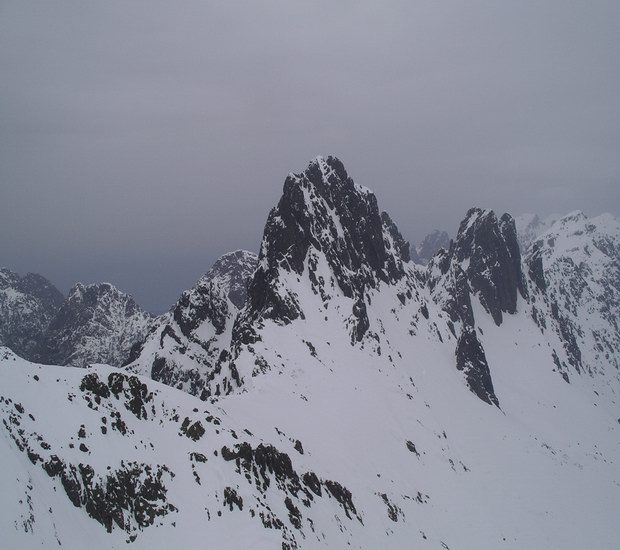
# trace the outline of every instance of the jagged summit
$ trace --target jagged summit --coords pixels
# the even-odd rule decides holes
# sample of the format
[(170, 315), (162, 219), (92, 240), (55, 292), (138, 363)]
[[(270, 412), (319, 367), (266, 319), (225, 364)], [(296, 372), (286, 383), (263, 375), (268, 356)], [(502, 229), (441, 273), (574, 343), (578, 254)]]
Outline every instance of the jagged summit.
[(188, 336), (207, 320), (212, 324), (218, 334), (224, 332), (227, 320), (231, 317), (231, 305), (233, 310), (238, 310), (244, 306), (247, 295), (247, 287), (248, 281), (255, 267), (257, 257), (255, 253), (242, 250), (239, 250), (225, 254), (218, 259), (206, 274), (199, 279), (193, 288), (184, 292), (173, 309), (173, 316), (184, 335)]
[(493, 211), (476, 208), (471, 208), (461, 223), (451, 254), (465, 272), (473, 291), (479, 293), (481, 303), (491, 314), (497, 325), (502, 323), (502, 313), (516, 313), (518, 292), (523, 297), (528, 295), (521, 267), (521, 258), (514, 219), (508, 214), (504, 214), (498, 219)]
[(143, 311), (132, 297), (122, 292), (110, 283), (101, 283), (89, 284), (77, 283), (72, 288), (63, 304), (51, 322), (45, 335), (43, 352), (47, 362), (53, 364), (78, 366), (83, 367), (91, 363), (104, 363), (119, 366), (124, 362), (132, 346), (144, 337), (151, 319), (150, 315)]
[(146, 339), (133, 349), (127, 368), (131, 371), (142, 374), (205, 399), (229, 392), (231, 385), (231, 378), (227, 364), (233, 325), (240, 309), (245, 305), (249, 281), (256, 267), (257, 255), (244, 249), (222, 255), (214, 264), (197, 282), (192, 288), (184, 292), (170, 312), (162, 317), (157, 325), (153, 326)]
[[(284, 184), (283, 194), (278, 204), (270, 213), (266, 224), (259, 257), (258, 269), (250, 287), (250, 297), (253, 308), (275, 319), (292, 320), (301, 314), (293, 296), (283, 296), (274, 292), (273, 283), (282, 270), (301, 275), (307, 269), (314, 280), (319, 255), (324, 257), (341, 292), (348, 297), (360, 296), (368, 288), (375, 288), (379, 281), (394, 282), (404, 275), (403, 263), (409, 261), (408, 246), (388, 216), (382, 218), (375, 195), (367, 189), (354, 183), (347, 173), (341, 161), (334, 157), (316, 157), (302, 174), (289, 174)], [(321, 286), (317, 279), (315, 286)]]

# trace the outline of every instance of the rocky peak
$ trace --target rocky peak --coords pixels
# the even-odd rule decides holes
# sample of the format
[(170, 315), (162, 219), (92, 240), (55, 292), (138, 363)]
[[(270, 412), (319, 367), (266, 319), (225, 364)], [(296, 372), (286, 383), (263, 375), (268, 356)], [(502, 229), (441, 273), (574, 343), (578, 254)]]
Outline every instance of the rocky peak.
[(193, 288), (184, 292), (173, 309), (173, 316), (183, 333), (187, 336), (208, 319), (215, 328), (217, 335), (224, 331), (227, 320), (244, 306), (247, 296), (247, 284), (257, 264), (257, 254), (242, 250), (238, 250), (221, 256), (206, 274), (200, 278)]
[(324, 256), (339, 288), (347, 298), (359, 297), (368, 288), (375, 288), (380, 281), (391, 282), (398, 280), (405, 274), (403, 264), (409, 261), (408, 246), (389, 217), (380, 213), (375, 195), (367, 189), (353, 182), (339, 159), (331, 156), (315, 158), (301, 174), (290, 174), (286, 179), (282, 196), (278, 204), (269, 214), (260, 251), (258, 268), (250, 287), (250, 296), (253, 308), (264, 312), (273, 318), (288, 320), (301, 316), (293, 297), (283, 298), (273, 293), (274, 283), (282, 269), (301, 276), (309, 262), (309, 271), (314, 270), (308, 252), (312, 251), (315, 259), (318, 253)]
[(518, 292), (525, 298), (527, 292), (521, 266), (521, 258), (514, 219), (508, 214), (503, 214), (499, 220), (493, 211), (476, 208), (471, 208), (459, 228), (457, 237), (451, 250), (452, 259), (460, 264), (467, 275), (472, 291), (478, 294), (482, 304), (492, 316), (496, 324), (500, 325), (502, 321), (502, 313), (516, 313)]
[(133, 344), (144, 337), (150, 318), (129, 295), (125, 294), (109, 283), (102, 283), (86, 285), (78, 282), (70, 291), (68, 296), (50, 324), (46, 334), (43, 354), (49, 363), (62, 365), (85, 366), (90, 363), (106, 363), (117, 366), (121, 366)]
[(193, 288), (184, 292), (172, 310), (160, 319), (159, 324), (153, 328), (143, 342), (133, 350), (127, 368), (131, 371), (149, 376), (156, 380), (178, 388), (205, 399), (211, 396), (229, 392), (231, 387), (231, 377), (227, 368), (222, 368), (227, 364), (233, 324), (240, 310), (246, 303), (248, 283), (256, 267), (257, 255), (249, 251), (239, 250), (221, 256), (206, 274), (200, 278)]

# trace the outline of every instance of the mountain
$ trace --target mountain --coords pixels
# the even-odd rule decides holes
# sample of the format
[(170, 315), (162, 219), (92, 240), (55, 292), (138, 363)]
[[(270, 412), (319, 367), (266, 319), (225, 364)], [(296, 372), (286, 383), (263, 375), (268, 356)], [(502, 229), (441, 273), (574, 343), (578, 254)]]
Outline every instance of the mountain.
[(64, 298), (61, 292), (56, 289), (52, 283), (40, 275), (29, 273), (23, 277), (3, 267), (0, 271), (0, 345), (8, 346), (21, 356), (31, 360), (36, 361), (40, 359), (40, 347), (43, 336), (50, 322), (62, 305)]
[(424, 238), (422, 242), (415, 246), (412, 245), (410, 252), (412, 260), (416, 263), (426, 265), (441, 247), (446, 250), (450, 247), (450, 237), (445, 231), (435, 230)]
[(83, 366), (89, 363), (107, 363), (118, 367), (126, 360), (133, 345), (145, 337), (147, 329), (152, 322), (151, 316), (142, 311), (132, 298), (107, 283), (88, 285), (77, 284), (70, 291), (66, 299), (49, 281), (40, 275), (30, 273), (22, 277), (3, 267), (0, 271), (0, 344), (8, 347), (20, 356), (31, 361), (60, 365)]
[[(318, 157), (303, 172), (287, 176), (281, 199), (268, 216), (257, 260), (244, 252), (206, 275), (151, 332), (124, 371), (97, 364), (87, 370), (34, 366), (6, 351), (0, 353), (1, 481), (3, 492), (0, 526), (9, 547), (34, 547), (52, 543), (70, 547), (135, 548), (202, 547), (207, 541), (217, 548), (494, 548), (616, 549), (620, 498), (617, 343), (618, 221), (608, 216), (589, 220), (575, 213), (556, 223), (522, 257), (514, 218), (478, 208), (469, 209), (449, 249), (440, 249), (425, 267), (410, 262), (409, 247), (372, 192), (352, 181), (339, 159)], [(239, 277), (223, 276), (239, 265)]]
[(620, 378), (620, 327), (619, 322), (620, 302), (620, 221), (608, 214), (589, 219), (581, 211), (575, 211), (559, 219), (533, 243), (526, 258), (527, 267), (532, 282), (532, 316), (554, 348), (553, 360), (558, 371), (568, 381), (579, 375), (605, 379), (605, 387), (597, 390), (616, 395)]
[(515, 220), (519, 244), (523, 254), (527, 250), (531, 243), (537, 239), (537, 237), (549, 229), (561, 216), (554, 214), (541, 219), (537, 214), (523, 214), (515, 217)]
[(184, 292), (170, 313), (161, 317), (158, 323), (153, 326), (145, 340), (133, 348), (127, 369), (165, 383), (206, 399), (212, 395), (219, 395), (229, 389), (228, 378), (220, 376), (223, 364), (227, 365), (233, 323), (239, 310), (246, 302), (248, 282), (256, 266), (257, 256), (251, 252), (240, 250), (222, 256), (204, 276), (200, 278), (192, 289)]
[(91, 363), (105, 363), (119, 367), (126, 360), (133, 345), (143, 339), (151, 322), (151, 317), (140, 308), (133, 299), (108, 283), (85, 285), (78, 283), (72, 289), (53, 319), (44, 335), (42, 356), (47, 363), (83, 367)]

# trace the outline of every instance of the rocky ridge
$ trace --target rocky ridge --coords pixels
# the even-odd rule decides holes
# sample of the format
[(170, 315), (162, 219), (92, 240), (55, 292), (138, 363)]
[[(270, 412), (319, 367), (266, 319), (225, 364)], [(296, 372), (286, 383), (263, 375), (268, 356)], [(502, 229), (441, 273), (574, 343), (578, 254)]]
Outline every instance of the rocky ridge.
[(218, 259), (209, 271), (201, 277), (193, 288), (184, 292), (170, 312), (162, 317), (151, 329), (147, 337), (132, 350), (127, 367), (131, 372), (142, 374), (205, 399), (229, 392), (233, 382), (228, 365), (230, 343), (233, 324), (240, 308), (246, 303), (248, 282), (256, 266), (257, 256), (251, 252), (240, 250), (226, 254)]
[(48, 326), (43, 339), (42, 355), (47, 363), (83, 367), (91, 363), (104, 363), (120, 367), (128, 356), (133, 344), (143, 339), (152, 320), (151, 316), (143, 311), (129, 295), (123, 293), (108, 283), (85, 285), (78, 283), (70, 291), (66, 299)]

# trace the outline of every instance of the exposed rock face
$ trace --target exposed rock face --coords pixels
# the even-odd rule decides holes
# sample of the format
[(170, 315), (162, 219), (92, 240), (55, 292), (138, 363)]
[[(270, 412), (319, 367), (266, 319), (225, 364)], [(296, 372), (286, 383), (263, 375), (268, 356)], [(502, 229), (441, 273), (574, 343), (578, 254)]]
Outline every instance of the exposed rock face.
[(493, 211), (471, 208), (461, 223), (458, 234), (449, 251), (440, 250), (427, 266), (427, 280), (436, 302), (442, 304), (454, 322), (458, 318), (465, 320), (471, 317), (467, 310), (471, 309), (465, 296), (468, 285), (472, 294), (476, 294), (483, 306), (492, 316), (497, 325), (501, 325), (503, 313), (515, 314), (518, 296), (527, 297), (527, 288), (521, 265), (521, 258), (513, 219), (506, 213), (499, 220)]
[(61, 306), (64, 298), (61, 292), (56, 289), (52, 283), (40, 275), (31, 273), (23, 277), (3, 267), (0, 271), (0, 345), (4, 345), (9, 347), (20, 356), (32, 361), (41, 361), (41, 342), (50, 322)]
[(238, 250), (220, 257), (206, 274), (196, 284), (191, 290), (185, 291), (173, 309), (173, 316), (184, 335), (190, 337), (197, 328), (207, 321), (215, 328), (216, 334), (221, 334), (224, 330), (227, 322), (246, 302), (248, 281), (255, 268), (257, 258), (254, 253), (242, 250)]
[[(300, 276), (306, 272), (311, 281), (313, 293), (320, 294), (326, 304), (335, 291), (355, 301), (354, 316), (361, 321), (354, 329), (358, 341), (363, 335), (366, 322), (360, 301), (367, 290), (376, 288), (379, 283), (393, 283), (405, 277), (404, 264), (410, 261), (409, 247), (388, 215), (379, 211), (375, 195), (367, 189), (354, 183), (339, 160), (332, 156), (315, 158), (303, 173), (289, 175), (285, 181), (283, 195), (277, 207), (270, 212), (264, 232), (257, 270), (249, 287), (249, 307), (244, 313), (237, 328), (238, 340), (248, 344), (255, 338), (253, 327), (260, 318), (284, 324), (305, 315), (297, 297), (282, 281), (285, 273)], [(326, 283), (325, 277), (318, 274), (318, 265), (323, 260), (338, 289)]]
[(464, 371), (469, 389), (486, 403), (499, 405), (493, 389), (490, 371), (482, 345), (475, 333), (476, 323), (472, 306), (472, 297), (476, 296), (497, 325), (501, 325), (505, 313), (516, 314), (518, 297), (527, 298), (528, 294), (525, 277), (522, 272), (521, 259), (514, 221), (507, 213), (498, 219), (493, 211), (471, 208), (461, 223), (457, 236), (448, 251), (440, 249), (427, 265), (426, 280), (433, 300), (451, 318), (449, 328), (458, 341), (456, 349), (457, 369)]
[(230, 390), (232, 381), (228, 366), (229, 351), (232, 327), (239, 310), (247, 300), (247, 288), (250, 278), (256, 267), (257, 255), (251, 252), (239, 250), (220, 257), (204, 276), (200, 278), (193, 288), (184, 292), (170, 313), (162, 317), (157, 325), (152, 328), (147, 338), (133, 350), (127, 369), (149, 376), (153, 379), (178, 388), (205, 399), (213, 395), (220, 395)]
[(450, 238), (446, 231), (435, 230), (424, 238), (422, 242), (416, 246), (411, 246), (411, 257), (414, 262), (419, 264), (426, 265), (435, 254), (441, 249), (449, 250), (450, 244)]
[(483, 348), (476, 335), (475, 330), (468, 327), (461, 333), (458, 341), (456, 351), (456, 365), (458, 370), (464, 372), (468, 385), (472, 392), (485, 402), (499, 407), (499, 403), (494, 390), (489, 368)]
[(133, 299), (108, 283), (85, 285), (78, 283), (71, 290), (67, 298), (51, 322), (45, 336), (42, 354), (47, 363), (83, 367), (91, 363), (105, 363), (116, 366), (122, 365), (134, 344), (145, 337), (151, 318), (147, 313), (143, 312)]
[(493, 211), (473, 208), (469, 210), (459, 229), (458, 235), (451, 252), (453, 259), (463, 266), (473, 292), (477, 293), (483, 306), (493, 317), (496, 324), (500, 325), (502, 321), (502, 313), (516, 313), (517, 295), (526, 296), (527, 292), (521, 266), (521, 259), (514, 221), (510, 215), (505, 214), (498, 220)]
[[(285, 181), (283, 195), (277, 207), (270, 212), (266, 225), (260, 252), (258, 268), (249, 289), (252, 309), (267, 318), (278, 320), (285, 323), (303, 314), (293, 296), (283, 296), (274, 292), (281, 269), (300, 275), (304, 272), (309, 251), (322, 253), (342, 293), (349, 298), (357, 297), (367, 288), (375, 288), (379, 282), (395, 282), (404, 276), (403, 262), (409, 262), (408, 246), (389, 217), (380, 213), (375, 195), (367, 189), (354, 183), (339, 160), (331, 156), (326, 158), (316, 157), (302, 174), (290, 174)], [(307, 269), (314, 270), (311, 264)]]

